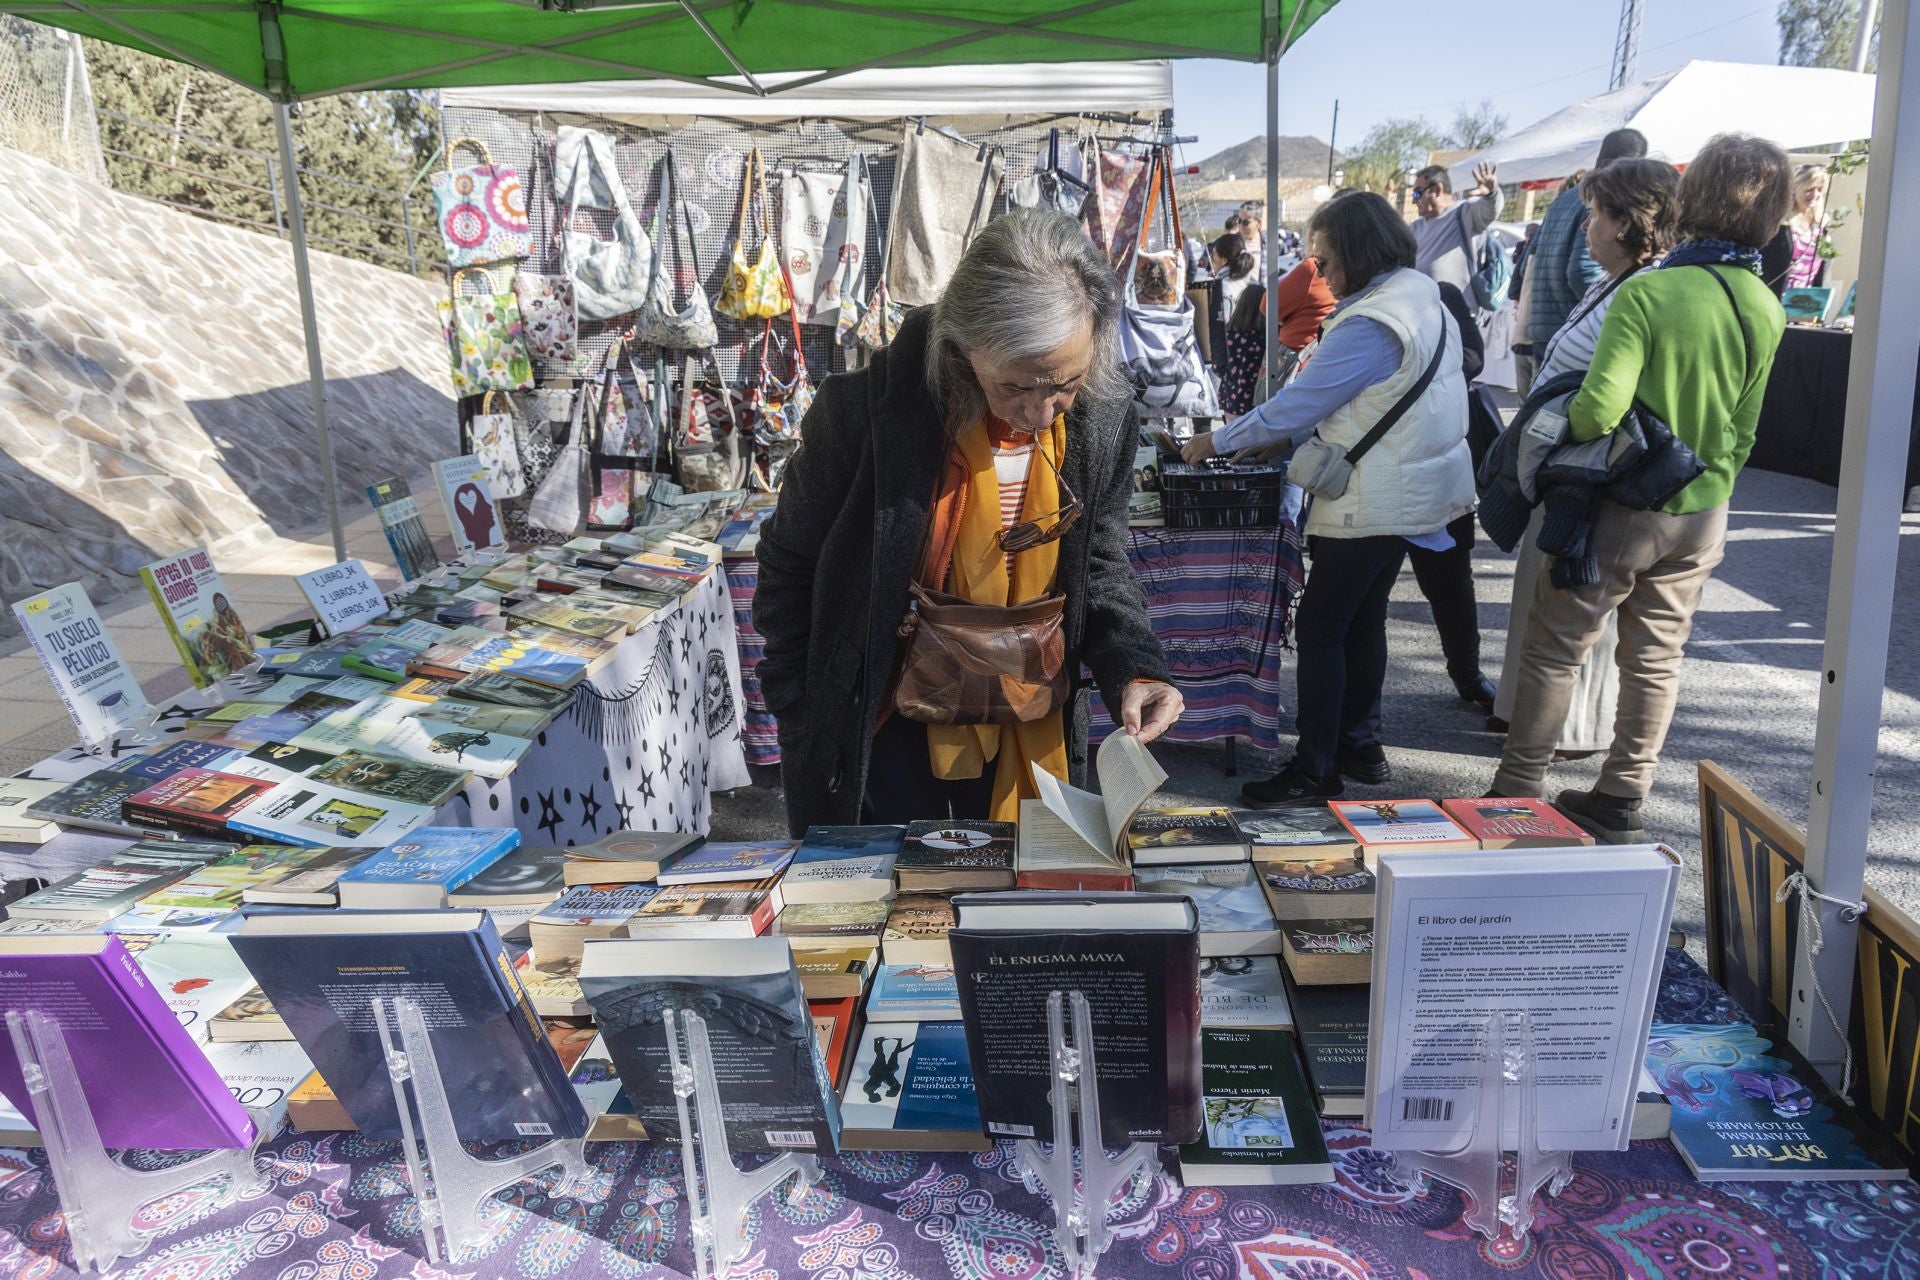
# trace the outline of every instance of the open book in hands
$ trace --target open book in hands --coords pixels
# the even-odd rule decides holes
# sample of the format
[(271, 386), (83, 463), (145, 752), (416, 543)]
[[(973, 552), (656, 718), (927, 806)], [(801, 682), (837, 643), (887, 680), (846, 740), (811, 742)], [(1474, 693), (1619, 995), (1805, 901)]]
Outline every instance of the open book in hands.
[(1095, 756), (1100, 795), (1066, 784), (1036, 764), (1031, 765), (1040, 797), (1021, 801), (1017, 860), (1017, 882), (1022, 888), (1121, 889), (1132, 888), (1132, 871), (1127, 849), (1127, 830), (1135, 816), (1168, 776), (1145, 747), (1131, 734), (1116, 731), (1103, 742)]

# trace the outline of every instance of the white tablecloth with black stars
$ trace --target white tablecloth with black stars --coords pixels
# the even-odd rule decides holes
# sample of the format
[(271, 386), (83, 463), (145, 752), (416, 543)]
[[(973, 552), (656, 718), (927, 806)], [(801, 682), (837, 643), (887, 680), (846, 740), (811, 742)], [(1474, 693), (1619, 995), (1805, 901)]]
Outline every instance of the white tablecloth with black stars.
[[(725, 581), (717, 568), (673, 610), (626, 638), (610, 664), (580, 687), (570, 710), (552, 722), (506, 780), (476, 779), (434, 816), (436, 826), (517, 826), (528, 845), (584, 844), (620, 828), (706, 832), (710, 814), (710, 792), (749, 785), (741, 726), (742, 690), (735, 626)], [(125, 836), (68, 828), (47, 845), (0, 844), (0, 879), (56, 879), (97, 863), (131, 843)], [(151, 752), (154, 744), (115, 742), (101, 756), (75, 747), (49, 757), (19, 776), (70, 782), (131, 753)], [(215, 697), (190, 690), (167, 701), (156, 727), (163, 741), (181, 732)]]
[(654, 620), (625, 640), (609, 665), (578, 687), (572, 708), (552, 722), (507, 779), (476, 779), (440, 815), (450, 825), (517, 826), (528, 845), (581, 845), (622, 829), (707, 832), (711, 792), (750, 785), (743, 745), (741, 677), (734, 621), (724, 578), (715, 570), (667, 616)]

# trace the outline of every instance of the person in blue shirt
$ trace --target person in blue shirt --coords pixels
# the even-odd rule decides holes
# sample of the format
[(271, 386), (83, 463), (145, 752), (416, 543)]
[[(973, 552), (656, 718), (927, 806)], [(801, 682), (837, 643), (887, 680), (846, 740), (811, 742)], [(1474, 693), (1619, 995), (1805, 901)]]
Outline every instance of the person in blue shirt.
[[(1410, 546), (1443, 553), (1454, 546), (1446, 526), (1473, 510), (1474, 486), (1465, 434), (1466, 401), (1461, 328), (1441, 300), (1439, 285), (1414, 269), (1416, 248), (1412, 234), (1386, 201), (1373, 193), (1351, 193), (1322, 205), (1309, 226), (1309, 247), (1339, 304), (1325, 322), (1315, 355), (1285, 388), (1253, 411), (1209, 434), (1196, 436), (1182, 451), (1187, 462), (1245, 451), (1275, 457), (1314, 437), (1348, 450), (1402, 401), (1403, 415), (1356, 464), (1343, 495), (1315, 498), (1306, 523), (1312, 566), (1296, 617), (1298, 736), (1293, 760), (1274, 778), (1247, 784), (1242, 797), (1252, 807), (1270, 807), (1342, 794), (1342, 775), (1373, 784), (1392, 777), (1381, 739), (1381, 697), (1386, 667), (1386, 616), (1389, 594)], [(1423, 390), (1417, 384), (1430, 365), (1436, 371)]]

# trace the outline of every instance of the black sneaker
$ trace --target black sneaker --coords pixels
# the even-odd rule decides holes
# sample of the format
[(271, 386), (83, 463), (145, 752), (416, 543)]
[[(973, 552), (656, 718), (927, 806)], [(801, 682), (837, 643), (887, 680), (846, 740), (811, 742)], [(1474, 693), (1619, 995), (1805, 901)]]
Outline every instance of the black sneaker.
[(1268, 780), (1250, 782), (1244, 785), (1241, 792), (1242, 801), (1249, 807), (1259, 809), (1276, 808), (1313, 801), (1340, 797), (1343, 792), (1343, 785), (1337, 772), (1324, 779), (1315, 779), (1291, 761), (1285, 768)]
[(1647, 842), (1647, 835), (1641, 817), (1642, 800), (1617, 797), (1596, 791), (1570, 790), (1561, 791), (1555, 800), (1555, 806), (1576, 823), (1604, 842), (1614, 844), (1634, 844)]
[(1382, 785), (1392, 780), (1392, 769), (1382, 745), (1376, 742), (1362, 747), (1343, 749), (1336, 755), (1336, 770), (1338, 774), (1364, 785)]
[(1463, 701), (1476, 706), (1488, 714), (1492, 713), (1497, 688), (1482, 672), (1476, 671), (1467, 679), (1456, 679), (1455, 684), (1457, 692)]

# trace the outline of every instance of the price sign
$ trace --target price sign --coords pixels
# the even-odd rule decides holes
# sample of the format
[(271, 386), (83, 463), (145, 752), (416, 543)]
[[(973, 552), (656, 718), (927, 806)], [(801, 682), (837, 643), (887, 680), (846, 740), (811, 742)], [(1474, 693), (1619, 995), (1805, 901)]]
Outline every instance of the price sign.
[(295, 580), (327, 633), (337, 635), (350, 631), (385, 613), (389, 607), (383, 594), (358, 560), (349, 560), (299, 576)]

